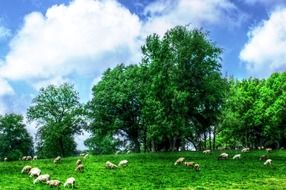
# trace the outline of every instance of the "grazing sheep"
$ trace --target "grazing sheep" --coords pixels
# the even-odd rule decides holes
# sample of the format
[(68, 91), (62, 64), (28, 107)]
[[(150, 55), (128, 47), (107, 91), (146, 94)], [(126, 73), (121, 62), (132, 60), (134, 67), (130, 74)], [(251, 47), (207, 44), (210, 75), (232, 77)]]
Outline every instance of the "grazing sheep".
[(109, 169), (116, 169), (118, 166), (109, 161), (107, 161), (105, 165), (106, 168)]
[(195, 162), (184, 162), (184, 165), (188, 167), (193, 167), (195, 164)]
[(39, 158), (37, 156), (33, 156), (33, 160), (37, 160)]
[(81, 153), (80, 156), (85, 156), (85, 153)]
[(218, 158), (218, 160), (223, 159), (228, 159), (228, 156), (230, 156), (226, 153), (221, 153)]
[(31, 166), (27, 165), (25, 166), (24, 166), (21, 172), (22, 173), (29, 173), (32, 168)]
[(43, 174), (45, 175), (40, 175), (35, 179), (33, 183), (36, 184), (38, 182), (46, 182), (50, 180), (50, 175), (48, 174)]
[(46, 182), (48, 186), (49, 185), (51, 187), (59, 187), (61, 183), (59, 180), (50, 180)]
[(120, 161), (118, 165), (119, 167), (123, 166), (127, 166), (128, 164), (128, 160), (124, 160)]
[(237, 154), (233, 156), (234, 161), (236, 159), (241, 159), (241, 154)]
[(89, 155), (90, 154), (87, 154), (82, 158), (86, 159)]
[(79, 158), (76, 163), (76, 167), (77, 166), (81, 164), (82, 164), (82, 162)]
[(179, 157), (181, 158), (178, 158), (174, 164), (175, 165), (182, 164), (185, 159), (184, 157)]
[(41, 170), (38, 168), (32, 168), (29, 172), (30, 177), (33, 177), (37, 176), (37, 177), (41, 174)]
[(80, 164), (76, 167), (75, 171), (82, 172), (84, 171), (84, 165), (82, 164)]
[(64, 187), (71, 186), (72, 186), (72, 189), (74, 187), (75, 183), (75, 178), (73, 177), (69, 177), (64, 184)]
[(271, 159), (267, 159), (264, 163), (265, 166), (269, 165), (270, 167), (272, 164), (272, 160)]
[(128, 149), (127, 154), (130, 154), (131, 152), (131, 150), (129, 150)]
[(208, 150), (204, 150), (203, 153), (206, 154), (207, 154), (211, 153), (211, 150), (207, 149)]
[(5, 163), (8, 159), (6, 156), (4, 159)]
[(59, 156), (57, 156), (54, 160), (53, 162), (56, 164), (57, 163), (61, 161), (61, 157)]
[(240, 151), (244, 153), (246, 152), (249, 152), (250, 148), (246, 147), (248, 148), (244, 148)]
[(267, 148), (265, 149), (268, 153), (272, 151), (272, 148)]
[(268, 159), (268, 155), (261, 155), (259, 159), (259, 160), (263, 161)]
[(31, 156), (27, 156), (26, 159), (27, 160), (32, 160), (32, 157)]
[(24, 156), (23, 155), (22, 160), (26, 160), (26, 156)]
[(200, 169), (200, 165), (196, 163), (194, 166), (195, 171), (199, 171)]
[(119, 149), (118, 151), (115, 152), (115, 155), (121, 154), (120, 153)]

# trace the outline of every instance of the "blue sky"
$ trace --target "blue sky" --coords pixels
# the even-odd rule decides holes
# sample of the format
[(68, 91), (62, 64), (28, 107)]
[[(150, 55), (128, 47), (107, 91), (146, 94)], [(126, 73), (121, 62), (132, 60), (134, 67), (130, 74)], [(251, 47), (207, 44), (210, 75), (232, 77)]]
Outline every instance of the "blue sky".
[[(80, 93), (81, 101), (85, 102), (89, 100), (92, 86), (99, 80), (103, 71), (120, 63), (135, 64), (140, 61), (140, 47), (144, 42), (145, 37), (152, 33), (164, 34), (166, 30), (177, 25), (190, 25), (190, 27), (200, 27), (209, 32), (209, 38), (225, 51), (222, 56), (222, 73), (233, 76), (240, 79), (252, 76), (261, 78), (268, 77), (271, 73), (284, 71), (286, 67), (286, 0), (280, 0), (95, 0), (0, 0), (0, 114), (11, 112), (24, 114), (31, 101), (37, 94), (39, 88), (52, 84), (59, 84), (63, 82), (71, 82)], [(36, 131), (31, 126), (30, 131)]]

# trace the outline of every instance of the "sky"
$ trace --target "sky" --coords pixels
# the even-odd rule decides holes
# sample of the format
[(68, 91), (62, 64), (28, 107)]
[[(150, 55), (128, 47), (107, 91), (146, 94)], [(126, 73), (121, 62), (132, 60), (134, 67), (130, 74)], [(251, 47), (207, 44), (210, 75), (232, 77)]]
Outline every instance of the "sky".
[[(177, 25), (186, 25), (192, 28), (200, 28), (209, 33), (209, 38), (219, 47), (223, 49), (222, 60), (222, 74), (239, 79), (251, 77), (266, 78), (272, 73), (285, 71), (286, 67), (286, 0), (12, 0), (0, 0), (0, 114), (11, 113), (25, 114), (33, 98), (37, 96), (39, 89), (50, 84), (58, 85), (64, 82), (71, 82), (80, 95), (81, 102), (86, 103), (91, 97), (91, 87), (100, 80), (102, 72), (121, 63), (128, 64), (139, 64), (141, 57), (140, 49), (148, 35), (156, 33), (161, 36), (169, 29)], [(76, 137), (79, 150), (83, 148), (83, 141), (89, 134)], [(34, 124), (28, 124), (28, 130), (33, 136), (37, 130)]]

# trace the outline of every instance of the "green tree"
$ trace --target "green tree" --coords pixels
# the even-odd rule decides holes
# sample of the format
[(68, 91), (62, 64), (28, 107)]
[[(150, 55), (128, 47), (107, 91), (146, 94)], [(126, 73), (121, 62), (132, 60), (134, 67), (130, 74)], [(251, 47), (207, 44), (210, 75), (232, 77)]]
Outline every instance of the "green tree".
[(21, 157), (25, 155), (32, 155), (33, 153), (33, 145), (32, 138), (27, 131), (23, 122), (23, 118), (21, 115), (11, 114), (7, 114), (3, 116), (0, 116), (0, 156), (1, 158), (6, 157), (10, 160), (17, 160)]
[(46, 157), (53, 157), (58, 155), (65, 156), (71, 155), (75, 152), (76, 146), (74, 139), (74, 134), (80, 134), (82, 129), (86, 124), (84, 118), (84, 111), (82, 106), (79, 101), (79, 97), (77, 92), (74, 89), (72, 85), (66, 83), (58, 86), (51, 85), (45, 88), (40, 89), (39, 95), (33, 99), (32, 104), (28, 109), (27, 114), (29, 121), (36, 121), (39, 127), (37, 134), (39, 140), (37, 150), (38, 148), (39, 155)]

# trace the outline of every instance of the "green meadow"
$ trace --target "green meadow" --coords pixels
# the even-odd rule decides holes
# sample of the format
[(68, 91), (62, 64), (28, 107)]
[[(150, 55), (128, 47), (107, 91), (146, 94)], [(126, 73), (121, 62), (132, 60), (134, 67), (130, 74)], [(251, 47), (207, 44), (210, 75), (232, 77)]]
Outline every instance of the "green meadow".
[[(21, 174), (21, 170), (25, 165), (29, 165), (40, 168), (43, 174), (49, 174), (52, 179), (57, 179), (64, 183), (67, 178), (73, 176), (76, 180), (76, 185), (75, 189), (91, 190), (96, 189), (179, 189), (269, 189), (286, 189), (286, 151), (282, 150), (274, 151), (268, 155), (273, 161), (273, 165), (268, 167), (263, 165), (263, 161), (259, 161), (259, 156), (266, 153), (262, 151), (251, 151), (247, 153), (242, 153), (242, 160), (218, 160), (217, 158), (220, 152), (214, 152), (206, 156), (200, 152), (151, 153), (108, 155), (102, 155), (90, 156), (84, 160), (80, 157), (73, 157), (65, 158), (58, 164), (54, 164), (52, 159), (41, 159), (33, 161), (26, 161), (4, 162), (0, 162), (0, 190), (30, 190), (51, 189), (45, 184), (33, 184), (33, 179), (26, 174)], [(181, 165), (175, 166), (174, 163), (178, 157), (185, 157), (187, 161), (194, 161), (200, 164), (201, 170), (197, 172), (192, 168)], [(121, 160), (126, 159), (130, 162), (127, 167), (110, 170), (105, 168), (105, 162), (109, 160), (117, 164)], [(78, 159), (82, 159), (86, 170), (82, 174), (75, 171), (75, 164)], [(232, 156), (240, 151), (225, 151)], [(59, 188), (64, 189), (63, 185)]]

